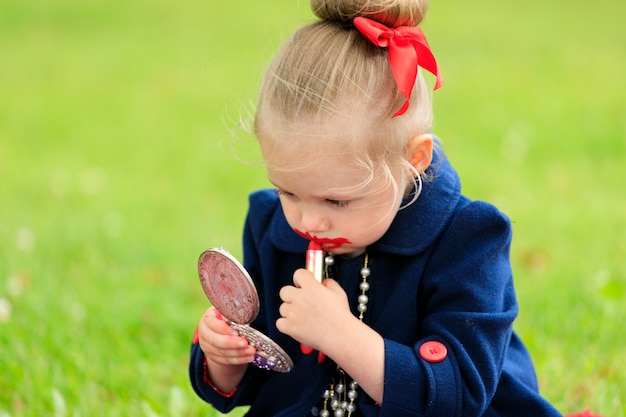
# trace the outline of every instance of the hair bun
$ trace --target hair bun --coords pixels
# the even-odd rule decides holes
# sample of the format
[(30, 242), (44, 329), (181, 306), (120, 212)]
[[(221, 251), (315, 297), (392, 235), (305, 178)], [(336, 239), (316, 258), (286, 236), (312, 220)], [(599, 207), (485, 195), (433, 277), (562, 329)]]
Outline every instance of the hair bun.
[(316, 16), (323, 20), (332, 21), (340, 23), (351, 23), (354, 18), (361, 16), (366, 17), (384, 24), (389, 27), (406, 26), (417, 26), (423, 19), (426, 13), (428, 6), (428, 0), (310, 0), (311, 8)]

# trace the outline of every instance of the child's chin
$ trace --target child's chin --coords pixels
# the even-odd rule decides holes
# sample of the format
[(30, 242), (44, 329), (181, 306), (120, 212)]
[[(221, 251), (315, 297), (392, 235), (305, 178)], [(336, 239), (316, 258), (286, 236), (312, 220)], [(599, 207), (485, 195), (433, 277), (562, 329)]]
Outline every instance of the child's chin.
[(365, 248), (363, 248), (355, 247), (351, 246), (344, 245), (338, 248), (334, 248), (327, 250), (333, 255), (341, 255), (351, 257), (356, 257), (364, 253), (365, 252)]

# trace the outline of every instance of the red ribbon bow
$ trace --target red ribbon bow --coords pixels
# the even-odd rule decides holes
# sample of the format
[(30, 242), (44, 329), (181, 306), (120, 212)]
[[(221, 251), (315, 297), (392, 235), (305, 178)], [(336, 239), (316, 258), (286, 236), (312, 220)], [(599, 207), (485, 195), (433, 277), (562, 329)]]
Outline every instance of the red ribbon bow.
[(405, 103), (402, 107), (393, 117), (404, 114), (409, 106), (409, 101), (417, 76), (418, 65), (436, 76), (435, 91), (443, 84), (443, 79), (434, 56), (421, 29), (409, 26), (402, 26), (390, 28), (380, 23), (364, 17), (356, 17), (353, 22), (355, 27), (376, 46), (389, 48), (389, 59), (392, 72), (399, 90), (406, 99)]

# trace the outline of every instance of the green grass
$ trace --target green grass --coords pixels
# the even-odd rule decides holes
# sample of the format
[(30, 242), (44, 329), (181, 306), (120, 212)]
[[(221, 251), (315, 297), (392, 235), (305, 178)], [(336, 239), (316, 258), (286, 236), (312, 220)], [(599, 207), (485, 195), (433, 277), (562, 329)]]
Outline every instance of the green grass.
[[(250, 1), (242, 3), (191, 1), (27, 2), (4, 0), (0, 5), (0, 416), (151, 416), (218, 415), (194, 395), (186, 378), (187, 354), (193, 330), (207, 304), (196, 278), (195, 261), (204, 247), (222, 245), (239, 256), (241, 228), (248, 193), (267, 184), (262, 167), (241, 164), (231, 152), (231, 144), (252, 160), (258, 157), (252, 141), (240, 132), (235, 142), (230, 135), (240, 114), (251, 106), (264, 67), (280, 43), (295, 28), (311, 18), (306, 2)], [(626, 416), (623, 322), (626, 312), (626, 80), (626, 39), (622, 20), (626, 7), (622, 1), (534, 1), (515, 4), (491, 1), (449, 3), (433, 2), (424, 28), (444, 70), (446, 85), (435, 94), (436, 128), (471, 197), (494, 202), (514, 220), (515, 235), (512, 256), (521, 308), (516, 326), (533, 353), (543, 393), (564, 413), (591, 409), (608, 417)]]

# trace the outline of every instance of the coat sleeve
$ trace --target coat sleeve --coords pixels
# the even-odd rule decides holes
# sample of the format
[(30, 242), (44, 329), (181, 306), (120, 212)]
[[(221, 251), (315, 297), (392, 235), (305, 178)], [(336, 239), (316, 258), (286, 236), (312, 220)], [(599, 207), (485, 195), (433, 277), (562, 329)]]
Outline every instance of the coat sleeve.
[(208, 381), (204, 367), (205, 357), (198, 343), (195, 340), (191, 347), (191, 357), (189, 367), (189, 373), (191, 384), (197, 395), (205, 401), (211, 404), (214, 408), (222, 413), (228, 413), (236, 407), (243, 405), (250, 405), (255, 396), (257, 389), (269, 373), (253, 366), (249, 366), (247, 371), (238, 387), (230, 393), (221, 393)]
[[(421, 416), (470, 417), (483, 415), (495, 393), (512, 332), (512, 324), (517, 314), (517, 305), (513, 288), (509, 254), (512, 231), (509, 220), (493, 206), (480, 202), (471, 202), (460, 209), (436, 243), (421, 279), (418, 309), (421, 316), (417, 342), (411, 347), (385, 339), (385, 370), (384, 393), (380, 416)], [(421, 349), (426, 342), (433, 342), (447, 351), (443, 358), (435, 360)]]

